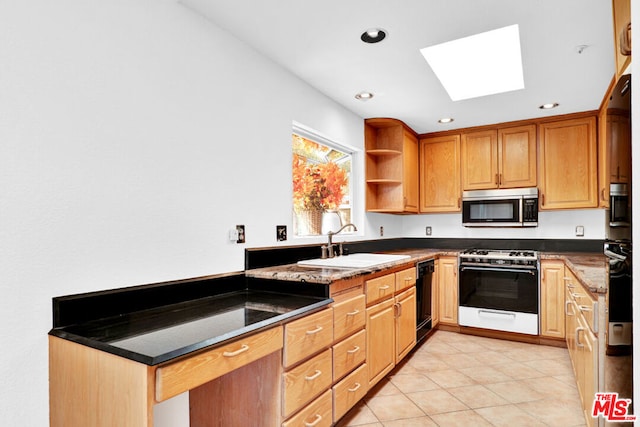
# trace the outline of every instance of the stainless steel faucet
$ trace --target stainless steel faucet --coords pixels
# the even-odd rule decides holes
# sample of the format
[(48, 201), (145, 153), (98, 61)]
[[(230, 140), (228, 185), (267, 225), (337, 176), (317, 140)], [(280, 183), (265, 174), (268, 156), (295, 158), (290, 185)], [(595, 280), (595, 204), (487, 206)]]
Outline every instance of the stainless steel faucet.
[[(322, 247), (322, 258), (333, 258), (335, 255), (334, 249), (334, 245), (332, 241), (333, 236), (339, 233), (348, 227), (352, 227), (353, 231), (357, 231), (357, 227), (351, 223), (347, 223), (349, 224), (344, 225), (338, 230), (336, 232), (330, 231), (327, 233), (328, 239), (328, 244)], [(326, 251), (326, 256), (325, 254)]]

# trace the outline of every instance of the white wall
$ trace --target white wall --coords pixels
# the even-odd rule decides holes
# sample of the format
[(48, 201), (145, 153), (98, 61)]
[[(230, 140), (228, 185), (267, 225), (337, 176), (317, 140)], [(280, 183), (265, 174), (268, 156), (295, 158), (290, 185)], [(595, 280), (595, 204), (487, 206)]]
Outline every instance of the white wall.
[[(246, 246), (275, 246), (275, 225), (287, 224), (291, 230), (290, 132), (293, 119), (341, 142), (363, 147), (363, 121), (197, 15), (171, 0), (114, 0), (106, 2), (79, 0), (25, 0), (0, 2), (0, 290), (0, 320), (3, 327), (3, 350), (0, 356), (0, 412), (3, 426), (42, 426), (48, 424), (47, 333), (52, 326), (51, 300), (53, 296), (241, 270)], [(384, 224), (388, 234), (402, 229), (397, 217), (379, 217), (374, 225), (360, 224), (362, 238), (372, 238), (368, 231)], [(237, 224), (246, 224), (247, 245), (228, 243), (227, 230)], [(170, 421), (174, 410), (158, 418)]]

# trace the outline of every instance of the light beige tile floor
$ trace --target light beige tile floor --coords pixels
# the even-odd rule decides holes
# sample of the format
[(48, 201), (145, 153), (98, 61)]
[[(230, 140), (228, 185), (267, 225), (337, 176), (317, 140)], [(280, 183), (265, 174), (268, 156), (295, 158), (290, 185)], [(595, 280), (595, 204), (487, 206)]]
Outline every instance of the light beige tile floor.
[(486, 338), (437, 330), (431, 337), (412, 353), (391, 374), (372, 389), (363, 400), (338, 423), (339, 427), (355, 426), (368, 427), (482, 426), (548, 426), (557, 427), (586, 426), (567, 349)]

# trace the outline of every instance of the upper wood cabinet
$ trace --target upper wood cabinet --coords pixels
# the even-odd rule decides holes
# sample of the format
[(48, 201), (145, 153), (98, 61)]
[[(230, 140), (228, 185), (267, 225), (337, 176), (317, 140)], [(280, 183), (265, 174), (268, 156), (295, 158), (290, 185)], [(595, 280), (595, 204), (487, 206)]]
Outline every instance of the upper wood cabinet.
[(594, 208), (598, 206), (596, 116), (589, 117), (570, 119), (540, 124), (539, 132), (540, 140), (539, 152), (540, 156), (540, 178), (539, 182), (540, 198), (540, 209)]
[(607, 132), (607, 141), (609, 160), (609, 179), (610, 183), (630, 183), (631, 165), (631, 135), (630, 120), (628, 115), (620, 114), (607, 114), (606, 120)]
[(534, 124), (514, 127), (466, 133), (462, 135), (461, 157), (462, 161), (462, 186), (464, 190), (529, 187), (535, 187), (537, 183), (536, 144), (536, 128)]
[(460, 163), (460, 136), (456, 135), (433, 137), (420, 139), (420, 212), (456, 212), (461, 210)]
[(365, 143), (366, 207), (367, 211), (394, 213), (417, 213), (419, 200), (418, 183), (418, 140), (415, 134), (400, 121), (392, 119), (366, 119), (365, 124)]
[[(630, 43), (631, 33), (630, 25), (631, 23), (631, 15), (630, 0), (612, 0), (614, 39), (615, 52), (616, 70), (617, 76), (621, 76), (631, 61)], [(628, 39), (629, 43), (625, 43), (625, 39)], [(628, 48), (628, 53), (624, 51)]]
[(630, 75), (623, 75), (622, 77), (613, 79), (598, 114), (598, 155), (599, 207), (609, 208), (609, 189), (611, 183), (631, 183), (631, 131), (630, 114), (631, 106)]

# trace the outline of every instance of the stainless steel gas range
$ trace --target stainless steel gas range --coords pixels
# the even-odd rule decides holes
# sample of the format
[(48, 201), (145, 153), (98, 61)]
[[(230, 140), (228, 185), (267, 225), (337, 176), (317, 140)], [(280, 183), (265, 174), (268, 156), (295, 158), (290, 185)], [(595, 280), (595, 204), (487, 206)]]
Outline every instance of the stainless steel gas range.
[(472, 249), (462, 252), (459, 257), (459, 325), (534, 335), (538, 335), (539, 315), (539, 255), (536, 251), (522, 250), (497, 250)]

